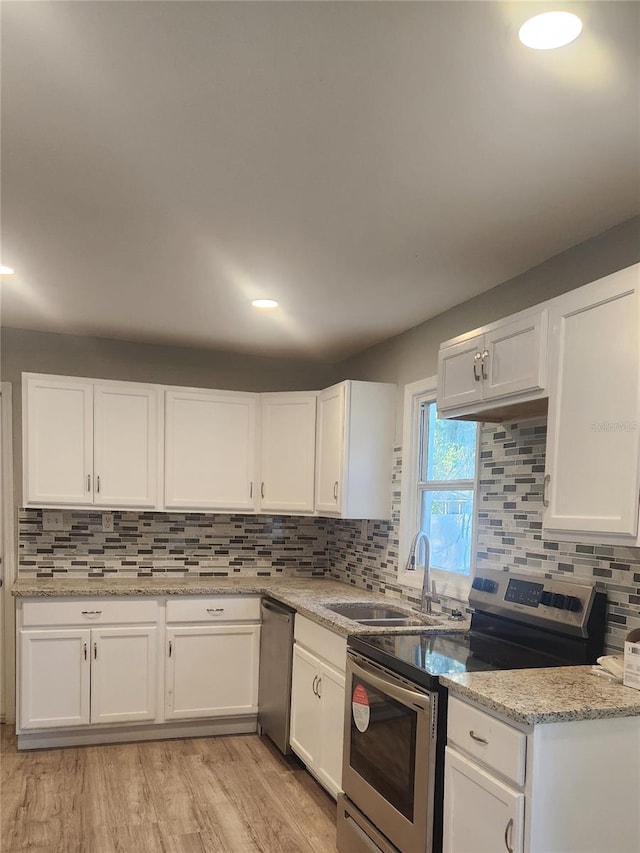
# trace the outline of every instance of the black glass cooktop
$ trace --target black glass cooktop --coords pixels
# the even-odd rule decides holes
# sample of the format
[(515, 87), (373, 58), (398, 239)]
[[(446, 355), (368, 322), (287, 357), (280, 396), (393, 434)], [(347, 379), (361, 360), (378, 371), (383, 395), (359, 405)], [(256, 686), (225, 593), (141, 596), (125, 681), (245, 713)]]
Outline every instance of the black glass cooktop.
[(533, 668), (566, 665), (571, 662), (564, 657), (545, 651), (536, 650), (499, 638), (471, 631), (466, 633), (428, 634), (388, 634), (351, 636), (348, 641), (348, 646), (397, 673), (431, 688), (439, 675), (495, 670)]

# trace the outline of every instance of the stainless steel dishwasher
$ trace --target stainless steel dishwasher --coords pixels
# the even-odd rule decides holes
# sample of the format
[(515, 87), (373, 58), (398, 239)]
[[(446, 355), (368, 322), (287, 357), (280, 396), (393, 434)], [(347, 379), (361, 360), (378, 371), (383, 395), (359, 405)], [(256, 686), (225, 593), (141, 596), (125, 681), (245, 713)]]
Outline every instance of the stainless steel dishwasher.
[(291, 689), (294, 622), (294, 611), (275, 601), (268, 599), (262, 599), (262, 617), (259, 684), (259, 708), (258, 721), (261, 734), (266, 734), (284, 754), (291, 752), (289, 743)]

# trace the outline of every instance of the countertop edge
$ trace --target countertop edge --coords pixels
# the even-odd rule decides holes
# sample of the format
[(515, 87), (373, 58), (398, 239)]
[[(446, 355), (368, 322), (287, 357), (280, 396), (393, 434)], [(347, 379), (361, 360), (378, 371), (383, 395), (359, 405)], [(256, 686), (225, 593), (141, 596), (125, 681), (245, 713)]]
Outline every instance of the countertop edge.
[[(614, 704), (586, 705), (582, 707), (543, 711), (521, 711), (512, 705), (488, 695), (489, 691), (460, 683), (455, 676), (440, 676), (441, 683), (448, 689), (450, 694), (469, 700), (484, 709), (495, 712), (517, 723), (531, 726), (542, 724), (565, 722), (574, 722), (586, 720), (601, 720), (632, 717), (640, 717), (640, 694), (636, 705)], [(610, 685), (616, 690), (628, 691), (634, 694), (638, 692), (622, 685)], [(586, 667), (580, 667), (587, 677), (597, 678), (588, 675)]]

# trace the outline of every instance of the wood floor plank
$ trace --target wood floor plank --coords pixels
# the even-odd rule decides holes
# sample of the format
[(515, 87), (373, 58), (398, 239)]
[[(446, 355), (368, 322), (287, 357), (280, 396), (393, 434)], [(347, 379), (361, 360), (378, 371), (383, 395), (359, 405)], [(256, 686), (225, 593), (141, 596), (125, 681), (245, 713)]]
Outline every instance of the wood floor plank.
[(283, 757), (269, 742), (254, 735), (246, 735), (47, 750), (18, 753), (10, 727), (0, 726), (0, 850), (4, 853), (203, 853), (335, 853), (335, 804), (293, 757)]

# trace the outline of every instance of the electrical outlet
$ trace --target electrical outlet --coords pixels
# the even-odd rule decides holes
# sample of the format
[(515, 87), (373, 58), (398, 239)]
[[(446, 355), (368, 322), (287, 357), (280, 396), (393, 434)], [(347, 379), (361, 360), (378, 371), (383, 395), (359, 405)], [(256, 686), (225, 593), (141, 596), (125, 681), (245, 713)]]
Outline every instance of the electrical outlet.
[(64, 528), (64, 520), (63, 511), (59, 510), (43, 510), (43, 529), (46, 531), (62, 531)]
[(114, 518), (112, 512), (102, 512), (102, 532), (114, 532)]

